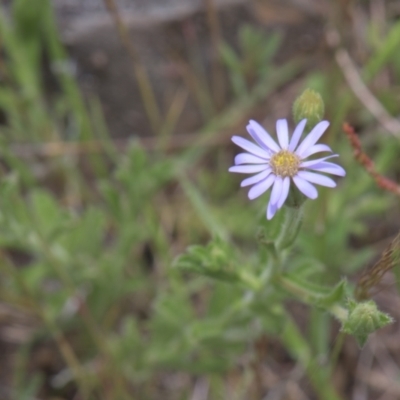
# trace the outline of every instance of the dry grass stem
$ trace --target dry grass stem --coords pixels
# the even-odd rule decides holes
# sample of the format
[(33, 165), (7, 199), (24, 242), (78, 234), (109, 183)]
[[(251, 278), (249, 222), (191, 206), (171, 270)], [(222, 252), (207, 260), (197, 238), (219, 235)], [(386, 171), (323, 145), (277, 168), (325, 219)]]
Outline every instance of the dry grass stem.
[(339, 46), (339, 36), (338, 32), (334, 30), (330, 30), (327, 34), (327, 41), (330, 46), (335, 49), (335, 58), (337, 63), (341, 69), (346, 80), (349, 86), (355, 95), (366, 108), (380, 123), (385, 129), (395, 137), (400, 138), (400, 122), (391, 116), (372, 93), (362, 79), (353, 60), (345, 49)]
[(129, 35), (128, 27), (124, 23), (118, 10), (115, 0), (103, 0), (107, 9), (111, 15), (117, 28), (121, 41), (125, 47), (132, 61), (135, 74), (144, 106), (154, 133), (157, 133), (161, 126), (161, 116), (154, 92), (147, 72), (141, 61), (133, 43)]
[(212, 45), (212, 76), (213, 94), (217, 108), (221, 108), (224, 102), (224, 94), (225, 90), (224, 85), (224, 74), (220, 60), (220, 51), (219, 51), (221, 43), (221, 30), (218, 18), (216, 7), (213, 0), (204, 0), (206, 6), (209, 29), (210, 29)]
[(343, 129), (349, 140), (352, 147), (354, 151), (354, 156), (358, 163), (362, 165), (367, 172), (375, 181), (378, 186), (383, 189), (387, 191), (391, 192), (400, 197), (400, 185), (390, 179), (383, 176), (376, 171), (374, 163), (370, 157), (362, 150), (361, 142), (354, 129), (349, 123), (343, 123)]
[(362, 300), (368, 298), (370, 289), (375, 286), (381, 281), (384, 274), (388, 271), (399, 265), (400, 261), (400, 232), (384, 251), (381, 257), (377, 263), (370, 269), (369, 269), (362, 275), (357, 284), (355, 292), (357, 299)]

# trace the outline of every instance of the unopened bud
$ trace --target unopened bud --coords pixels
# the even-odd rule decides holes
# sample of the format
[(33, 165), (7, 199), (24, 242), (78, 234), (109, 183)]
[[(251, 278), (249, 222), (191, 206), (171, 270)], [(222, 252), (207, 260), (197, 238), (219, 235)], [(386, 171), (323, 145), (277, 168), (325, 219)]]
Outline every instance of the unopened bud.
[(356, 339), (360, 346), (364, 345), (369, 335), (375, 331), (393, 322), (393, 319), (388, 315), (378, 310), (376, 304), (372, 300), (359, 303), (352, 301), (349, 304), (349, 314), (347, 320), (343, 323), (342, 330), (344, 332), (353, 335)]
[(306, 127), (309, 129), (313, 128), (315, 125), (323, 119), (325, 109), (323, 100), (320, 94), (315, 91), (311, 89), (306, 89), (295, 101), (293, 107), (293, 114), (294, 120), (296, 124), (302, 120), (307, 118), (307, 123)]

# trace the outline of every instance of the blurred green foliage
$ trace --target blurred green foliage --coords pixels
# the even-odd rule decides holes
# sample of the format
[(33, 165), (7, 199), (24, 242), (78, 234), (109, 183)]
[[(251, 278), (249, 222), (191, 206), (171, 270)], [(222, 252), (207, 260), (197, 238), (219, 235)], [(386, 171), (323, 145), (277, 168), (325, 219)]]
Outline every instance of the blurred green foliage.
[[(304, 84), (321, 92), (329, 118), (334, 122), (327, 141), (340, 155), (340, 162), (348, 172), (336, 190), (321, 190), (318, 201), (305, 203), (303, 227), (291, 252), (287, 251), (298, 230), (284, 209), (270, 222), (265, 221), (265, 198), (250, 203), (237, 188), (237, 179), (226, 172), (233, 156), (225, 149), (210, 150), (203, 144), (220, 130), (234, 127), (279, 86), (290, 81), (303, 64), (299, 60), (279, 68), (272, 60), (281, 44), (281, 35), (268, 36), (254, 27), (244, 26), (239, 33), (239, 52), (225, 42), (220, 48), (221, 58), (229, 74), (234, 100), (199, 131), (198, 142), (178, 154), (148, 151), (133, 139), (122, 153), (117, 150), (107, 132), (96, 100), (83, 98), (72, 73), (70, 63), (59, 39), (49, 1), (15, 0), (12, 5), (12, 20), (1, 10), (0, 29), (3, 58), (1, 62), (0, 110), (2, 115), (0, 153), (2, 158), (0, 188), (0, 299), (37, 317), (37, 328), (19, 352), (12, 398), (26, 399), (36, 395), (42, 385), (42, 372), (27, 368), (33, 349), (39, 343), (56, 342), (66, 368), (54, 374), (52, 394), (63, 393), (71, 384), (83, 399), (130, 399), (133, 393), (140, 399), (160, 398), (156, 388), (160, 370), (167, 374), (176, 371), (211, 377), (210, 398), (222, 398), (225, 375), (240, 365), (244, 369), (241, 385), (245, 398), (252, 385), (252, 366), (258, 356), (253, 344), (262, 336), (277, 337), (285, 350), (304, 369), (320, 399), (339, 399), (328, 376), (335, 360), (330, 360), (330, 320), (325, 311), (345, 303), (353, 288), (341, 279), (364, 267), (376, 253), (371, 247), (354, 248), (350, 240), (367, 237), (372, 222), (399, 212), (395, 198), (377, 189), (365, 171), (353, 161), (351, 150), (341, 134), (340, 124), (349, 116), (370, 132), (365, 139), (367, 150), (372, 152), (378, 170), (393, 176), (398, 172), (399, 141), (382, 133), (344, 84), (340, 72), (309, 72)], [(368, 83), (382, 70), (389, 67), (398, 81), (400, 74), (400, 58), (394, 50), (399, 42), (399, 23), (394, 23), (381, 43), (371, 26), (370, 55), (361, 74)], [(48, 142), (82, 144), (95, 140), (102, 144), (103, 154), (88, 154), (89, 167), (85, 167), (78, 156), (69, 154), (46, 158), (33, 156), (26, 160), (19, 158), (16, 145), (42, 145)], [(284, 305), (297, 292), (304, 302), (313, 306), (309, 332), (302, 332)], [(400, 112), (396, 91), (376, 90), (377, 95), (393, 114)], [(47, 93), (43, 75), (43, 55), (47, 58), (58, 87), (57, 93)], [(277, 242), (280, 255), (281, 276), (275, 274), (276, 255), (271, 244)], [(191, 387), (184, 387), (181, 393), (173, 392), (171, 399), (189, 398)], [(322, 366), (315, 362), (322, 353), (329, 360)], [(214, 159), (212, 169), (204, 160), (206, 154)]]

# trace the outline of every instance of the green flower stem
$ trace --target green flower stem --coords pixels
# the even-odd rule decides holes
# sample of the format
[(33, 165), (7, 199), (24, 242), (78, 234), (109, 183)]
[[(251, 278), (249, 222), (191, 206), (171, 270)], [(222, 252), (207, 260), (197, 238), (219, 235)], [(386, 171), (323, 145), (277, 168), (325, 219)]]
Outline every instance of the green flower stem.
[(348, 311), (344, 308), (341, 306), (337, 304), (336, 304), (332, 306), (328, 311), (340, 321), (343, 322), (347, 320), (348, 316)]
[(241, 270), (239, 274), (241, 282), (245, 284), (247, 287), (255, 292), (257, 292), (261, 290), (263, 286), (263, 282), (257, 277), (250, 273), (245, 270)]
[(309, 338), (310, 338), (309, 342), (312, 348), (314, 354), (320, 359), (325, 359), (329, 352), (330, 337), (331, 319), (329, 314), (322, 310), (318, 307), (312, 307), (310, 310), (310, 316), (308, 330)]
[(282, 342), (291, 354), (300, 364), (305, 370), (317, 394), (319, 399), (324, 400), (341, 400), (341, 399), (331, 384), (329, 374), (329, 370), (320, 365), (314, 360), (312, 358), (312, 352), (309, 346), (290, 316), (286, 313), (285, 319), (286, 323), (281, 338)]
[(309, 304), (311, 304), (314, 297), (310, 292), (299, 285), (288, 279), (285, 276), (281, 275), (276, 275), (274, 278), (274, 282), (285, 290), (293, 295), (303, 302)]
[(284, 220), (279, 236), (276, 242), (276, 249), (279, 251), (283, 250), (291, 246), (294, 242), (300, 230), (303, 214), (303, 207), (295, 208), (289, 207), (285, 207), (285, 211)]
[(329, 360), (329, 364), (331, 369), (332, 372), (336, 366), (340, 353), (343, 347), (344, 341), (346, 335), (345, 333), (341, 331), (336, 338), (335, 341), (333, 348), (330, 354)]
[(277, 251), (275, 244), (272, 242), (264, 242), (264, 244), (266, 247), (274, 263), (274, 265), (280, 266), (281, 264), (280, 254)]

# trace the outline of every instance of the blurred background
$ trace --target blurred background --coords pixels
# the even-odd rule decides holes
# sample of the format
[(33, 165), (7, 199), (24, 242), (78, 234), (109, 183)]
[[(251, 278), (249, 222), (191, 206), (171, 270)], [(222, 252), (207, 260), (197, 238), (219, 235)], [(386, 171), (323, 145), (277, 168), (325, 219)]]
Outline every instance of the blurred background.
[[(285, 305), (304, 341), (281, 339), (281, 321), (267, 310), (265, 319), (253, 320), (228, 308), (244, 293), (241, 289), (191, 274), (182, 274), (173, 267), (175, 258), (191, 244), (205, 244), (217, 236), (226, 241), (245, 267), (258, 264), (257, 226), (265, 219), (266, 198), (251, 202), (239, 187), (239, 177), (227, 172), (237, 151), (229, 140), (233, 134), (245, 136), (246, 122), (253, 117), (273, 133), (276, 118), (291, 118), (292, 103), (306, 87), (319, 91), (325, 102), (325, 117), (332, 123), (324, 139), (340, 155), (339, 162), (348, 173), (335, 190), (321, 191), (318, 200), (307, 205), (302, 232), (296, 243), (296, 269), (311, 263), (317, 272), (313, 278), (330, 285), (345, 275), (352, 282), (372, 266), (400, 228), (399, 197), (380, 188), (357, 161), (341, 126), (345, 121), (353, 125), (378, 172), (400, 182), (400, 1), (384, 0), (2, 0), (0, 18), (0, 400), (97, 399), (286, 400), (311, 399), (393, 400), (400, 398), (400, 346), (398, 322), (376, 333), (362, 350), (350, 336), (338, 340), (339, 325), (324, 314), (290, 301)], [(399, 272), (394, 269), (374, 289), (373, 297), (381, 309), (400, 320)], [(328, 384), (312, 381), (316, 367), (325, 373)]]

